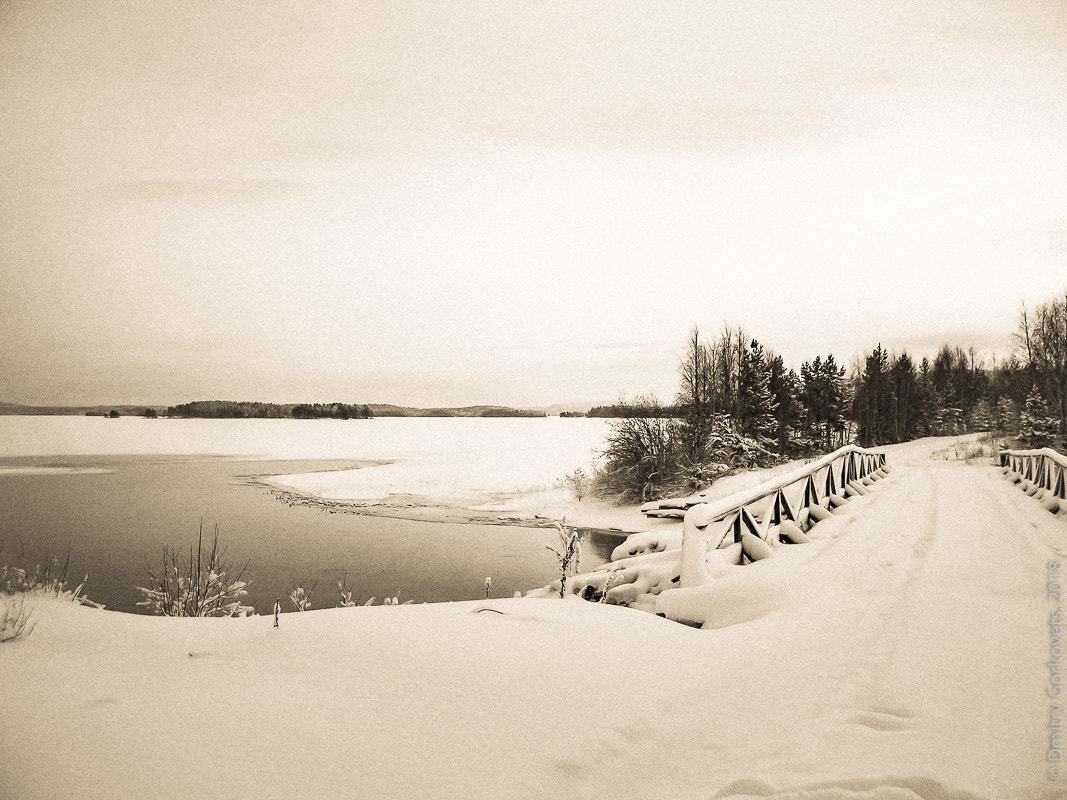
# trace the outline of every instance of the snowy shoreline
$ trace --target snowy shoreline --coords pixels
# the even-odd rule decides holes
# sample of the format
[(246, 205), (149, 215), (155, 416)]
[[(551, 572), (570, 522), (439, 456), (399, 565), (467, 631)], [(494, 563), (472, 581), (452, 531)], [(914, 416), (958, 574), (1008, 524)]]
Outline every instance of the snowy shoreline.
[(579, 502), (569, 490), (561, 488), (527, 492), (489, 492), (464, 496), (430, 496), (412, 493), (391, 493), (384, 497), (370, 498), (329, 497), (308, 487), (308, 479), (314, 480), (319, 473), (300, 475), (278, 475), (263, 479), (262, 483), (275, 491), (283, 502), (318, 507), (333, 513), (348, 513), (440, 523), (507, 525), (526, 527), (550, 527), (554, 521), (566, 521), (568, 525), (626, 534), (647, 530), (651, 521), (641, 514), (637, 505), (616, 505), (606, 501), (586, 497)]
[[(263, 478), (263, 483), (295, 503), (304, 503), (335, 511), (424, 521), (545, 527), (558, 520), (573, 526), (629, 534), (676, 528), (678, 521), (646, 517), (640, 510), (641, 504), (620, 504), (586, 494), (580, 501), (571, 489), (560, 485), (515, 491), (458, 489), (421, 477), (412, 477), (411, 482), (439, 489), (436, 494), (382, 491), (381, 486), (393, 484), (374, 480), (373, 470), (362, 469), (278, 475)], [(709, 501), (728, 496), (796, 468), (804, 461), (788, 461), (770, 468), (746, 471), (721, 478), (705, 491)], [(414, 465), (406, 470), (412, 473), (424, 471), (423, 465)]]

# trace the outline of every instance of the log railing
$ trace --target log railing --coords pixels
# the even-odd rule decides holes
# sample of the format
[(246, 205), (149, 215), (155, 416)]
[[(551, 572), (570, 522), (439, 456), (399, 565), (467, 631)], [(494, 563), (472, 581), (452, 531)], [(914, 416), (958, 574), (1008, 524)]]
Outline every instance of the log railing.
[[(717, 548), (730, 536), (744, 547), (746, 535), (765, 540), (772, 525), (779, 525), (786, 520), (797, 522), (814, 513), (812, 509), (839, 505), (851, 496), (867, 493), (865, 486), (884, 474), (886, 454), (849, 445), (783, 476), (773, 478), (748, 490), (711, 503), (700, 502), (699, 496), (671, 501), (659, 501), (665, 508), (680, 508), (692, 500), (684, 512), (680, 578), (679, 586), (685, 588), (701, 585), (707, 580), (706, 560), (709, 549)], [(752, 510), (762, 505), (758, 512)]]
[(1030, 495), (1039, 497), (1053, 513), (1067, 512), (1067, 457), (1050, 448), (1031, 450), (1002, 450), (999, 455), (1001, 467), (1004, 473)]

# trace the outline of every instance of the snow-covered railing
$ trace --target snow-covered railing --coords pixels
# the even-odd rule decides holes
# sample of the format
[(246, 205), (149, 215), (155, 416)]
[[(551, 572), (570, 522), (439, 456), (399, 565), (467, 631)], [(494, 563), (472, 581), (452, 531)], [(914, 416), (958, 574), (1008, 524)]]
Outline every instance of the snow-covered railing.
[[(866, 493), (871, 475), (886, 466), (885, 454), (849, 445), (783, 476), (774, 478), (748, 490), (712, 503), (697, 502), (689, 506), (684, 515), (679, 586), (684, 588), (701, 585), (707, 579), (706, 562), (710, 541), (717, 536), (713, 549), (721, 545), (730, 534), (734, 543), (742, 543), (742, 557), (752, 559), (765, 541), (770, 527), (786, 521), (802, 521), (801, 516), (823, 515), (826, 505), (838, 506), (851, 496)], [(768, 501), (758, 522), (752, 508), (764, 500)], [(795, 497), (792, 501), (786, 491), (796, 486)]]
[(1029, 495), (1038, 497), (1052, 513), (1067, 512), (1067, 457), (1051, 448), (1044, 448), (1033, 450), (1002, 450), (999, 455), (1002, 471)]
[[(782, 488), (805, 478), (830, 464), (846, 459), (840, 471), (841, 485), (848, 484), (862, 470), (862, 478), (885, 463), (884, 454), (862, 449), (853, 445), (848, 445), (782, 478), (768, 481), (743, 494), (739, 493), (736, 497), (742, 497), (754, 492), (760, 491), (777, 483), (785, 482)], [(687, 510), (694, 506), (708, 502), (702, 493), (696, 493), (688, 496), (651, 501), (641, 506), (640, 511), (650, 517), (667, 517), (682, 518)], [(831, 494), (836, 492), (831, 483), (835, 478), (828, 472), (826, 476), (826, 493)], [(773, 488), (755, 498), (757, 500), (778, 489)], [(754, 501), (745, 500), (744, 506)]]
[[(658, 613), (659, 599), (683, 587), (694, 588), (708, 580), (709, 543), (738, 565), (772, 556), (775, 548), (785, 544), (802, 544), (808, 541), (805, 530), (832, 516), (830, 509), (846, 504), (847, 498), (868, 493), (870, 485), (887, 472), (885, 454), (848, 446), (793, 471), (710, 504), (701, 494), (664, 502), (673, 511), (688, 507), (681, 530), (658, 527), (653, 531), (632, 534), (612, 552), (611, 559), (591, 572), (567, 578), (564, 591), (592, 601), (624, 605)], [(530, 593), (534, 596), (553, 596), (561, 590), (558, 582)], [(664, 615), (674, 619), (669, 609)], [(717, 530), (718, 538), (710, 542)]]

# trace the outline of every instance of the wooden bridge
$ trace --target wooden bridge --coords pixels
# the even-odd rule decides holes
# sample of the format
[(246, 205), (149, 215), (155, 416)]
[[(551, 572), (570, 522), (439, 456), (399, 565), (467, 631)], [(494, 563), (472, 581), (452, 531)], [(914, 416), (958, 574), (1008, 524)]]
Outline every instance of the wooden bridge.
[[(712, 502), (703, 493), (646, 503), (641, 509), (650, 519), (681, 519), (681, 530), (666, 530), (662, 525), (652, 532), (632, 535), (613, 552), (611, 561), (591, 572), (568, 579), (568, 590), (591, 601), (628, 605), (698, 627), (708, 621), (707, 588), (730, 568), (774, 557), (781, 549), (809, 543), (809, 536), (830, 532), (853, 499), (870, 494), (891, 471), (886, 452), (849, 445), (797, 469), (742, 492)], [(1051, 449), (1000, 452), (1001, 471), (1053, 514), (1067, 514), (1067, 458)]]

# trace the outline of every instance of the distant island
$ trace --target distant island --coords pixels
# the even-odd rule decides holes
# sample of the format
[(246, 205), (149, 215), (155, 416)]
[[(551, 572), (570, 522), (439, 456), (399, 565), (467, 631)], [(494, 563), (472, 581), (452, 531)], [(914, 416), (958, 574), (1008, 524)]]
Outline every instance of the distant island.
[(543, 410), (516, 409), (508, 407), (491, 405), (483, 405), (464, 407), (419, 408), (390, 405), (378, 405), (372, 404), (370, 408), (375, 417), (508, 417), (541, 418), (549, 415)]

